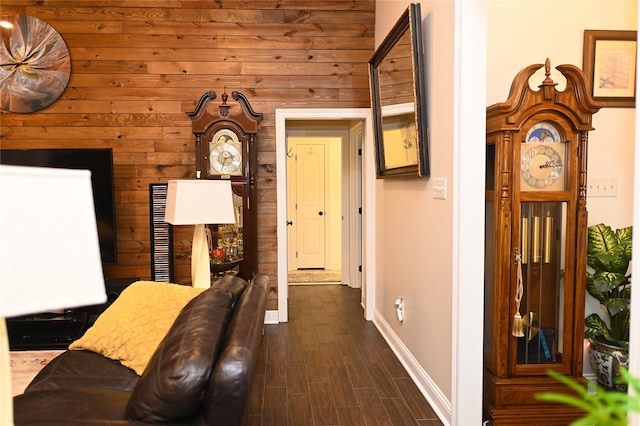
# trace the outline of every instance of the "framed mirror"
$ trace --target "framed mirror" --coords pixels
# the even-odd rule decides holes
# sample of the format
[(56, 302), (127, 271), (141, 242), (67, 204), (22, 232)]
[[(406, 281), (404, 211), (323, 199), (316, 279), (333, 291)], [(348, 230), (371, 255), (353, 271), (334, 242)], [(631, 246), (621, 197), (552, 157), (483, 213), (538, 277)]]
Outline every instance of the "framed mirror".
[(377, 178), (403, 176), (429, 177), (428, 138), (424, 57), (422, 45), (420, 5), (412, 3), (402, 15), (378, 48), (369, 62), (370, 85), (376, 150)]

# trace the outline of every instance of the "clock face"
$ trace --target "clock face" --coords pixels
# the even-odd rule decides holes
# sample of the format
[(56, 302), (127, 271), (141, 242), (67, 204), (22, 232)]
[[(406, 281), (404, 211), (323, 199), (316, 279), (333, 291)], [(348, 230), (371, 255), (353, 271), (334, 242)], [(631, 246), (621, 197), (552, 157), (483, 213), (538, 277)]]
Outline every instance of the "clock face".
[(539, 189), (544, 189), (552, 187), (555, 182), (561, 177), (564, 165), (561, 160), (560, 154), (553, 148), (547, 145), (540, 145), (529, 148), (521, 157), (521, 177), (523, 182), (532, 188)]
[(541, 122), (534, 125), (528, 130), (525, 141), (521, 144), (521, 191), (560, 191), (565, 189), (566, 164), (565, 164), (567, 144), (563, 143), (560, 132), (551, 122)]
[(210, 153), (210, 164), (212, 170), (221, 174), (241, 174), (241, 154), (237, 147), (228, 143), (224, 143), (222, 144), (218, 144), (214, 146)]
[(209, 143), (209, 174), (216, 175), (242, 175), (242, 145), (237, 136), (231, 129), (222, 129), (215, 133), (212, 139)]

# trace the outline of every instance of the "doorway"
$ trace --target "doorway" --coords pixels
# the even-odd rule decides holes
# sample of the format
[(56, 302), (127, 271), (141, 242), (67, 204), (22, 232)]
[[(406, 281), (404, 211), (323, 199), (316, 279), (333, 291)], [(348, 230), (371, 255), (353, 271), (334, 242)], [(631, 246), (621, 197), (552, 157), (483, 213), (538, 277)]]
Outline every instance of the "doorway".
[(343, 245), (343, 238), (349, 238), (348, 227), (343, 227), (343, 222), (351, 213), (348, 207), (343, 209), (343, 192), (349, 192), (348, 180), (343, 186), (343, 151), (348, 151), (348, 131), (332, 128), (343, 123), (330, 125), (326, 128), (311, 129), (308, 127), (320, 127), (317, 123), (293, 124), (287, 128), (287, 172), (288, 284), (349, 284), (349, 273), (342, 277), (343, 263), (342, 253)]
[[(306, 109), (302, 110), (276, 110), (276, 143), (278, 190), (278, 322), (286, 322), (288, 318), (288, 272), (293, 268), (328, 270), (328, 266), (336, 264), (341, 276), (341, 283), (363, 288), (362, 302), (365, 307), (365, 317), (371, 318), (373, 305), (368, 312), (366, 302), (372, 288), (363, 284), (366, 274), (364, 232), (363, 195), (364, 175), (368, 173), (375, 177), (375, 169), (366, 167), (367, 157), (373, 162), (373, 154), (363, 147), (365, 138), (370, 136), (370, 109), (343, 109), (323, 110)], [(315, 172), (307, 174), (317, 177), (310, 187), (314, 189), (326, 194), (304, 202), (311, 206), (306, 219), (303, 212), (292, 212), (288, 200), (292, 191), (297, 191), (297, 182), (289, 177), (289, 156), (295, 155), (289, 144), (290, 137), (301, 138), (300, 146), (295, 147), (297, 152), (301, 149), (310, 150), (303, 174), (308, 172), (307, 167)], [(330, 234), (331, 241), (324, 240), (321, 244), (311, 241), (311, 248), (304, 247), (318, 257), (309, 262), (308, 257), (300, 263), (299, 246), (297, 259), (290, 243), (293, 216), (297, 222), (308, 219), (307, 231), (314, 235), (327, 234), (326, 229), (334, 229)], [(339, 194), (335, 200), (336, 190), (327, 196), (327, 177), (318, 180), (319, 169), (327, 169), (327, 163), (339, 169)], [(327, 154), (327, 150), (338, 151), (340, 161), (332, 163), (334, 156)], [(296, 223), (296, 244), (302, 223)], [(335, 247), (336, 240), (339, 246), (331, 254), (326, 247)], [(329, 206), (334, 216), (332, 221), (327, 213)], [(316, 138), (323, 138), (328, 141), (320, 143)], [(339, 142), (331, 142), (335, 137)]]

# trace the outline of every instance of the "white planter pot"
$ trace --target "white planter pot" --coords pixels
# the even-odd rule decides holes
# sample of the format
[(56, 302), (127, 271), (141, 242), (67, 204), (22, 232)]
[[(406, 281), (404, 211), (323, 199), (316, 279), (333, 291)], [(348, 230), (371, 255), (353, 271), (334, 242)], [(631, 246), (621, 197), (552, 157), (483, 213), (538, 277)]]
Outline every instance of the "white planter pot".
[(628, 369), (628, 349), (601, 342), (594, 339), (589, 339), (589, 355), (591, 364), (593, 369), (596, 374), (598, 382), (604, 388), (623, 391), (627, 391), (627, 384), (617, 384), (617, 378), (620, 377), (620, 365)]

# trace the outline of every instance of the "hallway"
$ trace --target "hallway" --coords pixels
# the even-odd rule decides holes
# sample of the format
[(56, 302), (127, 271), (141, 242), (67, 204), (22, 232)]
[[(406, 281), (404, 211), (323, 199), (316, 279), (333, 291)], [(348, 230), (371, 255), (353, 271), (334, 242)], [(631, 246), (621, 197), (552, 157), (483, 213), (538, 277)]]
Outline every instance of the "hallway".
[(340, 425), (443, 425), (439, 420), (373, 324), (364, 320), (360, 300), (360, 290), (336, 285), (323, 286), (292, 286), (289, 290), (289, 322), (275, 325), (266, 325), (261, 357), (250, 403), (248, 424), (267, 426)]

